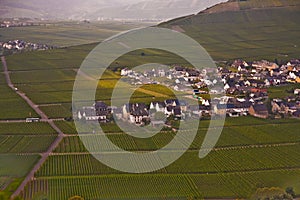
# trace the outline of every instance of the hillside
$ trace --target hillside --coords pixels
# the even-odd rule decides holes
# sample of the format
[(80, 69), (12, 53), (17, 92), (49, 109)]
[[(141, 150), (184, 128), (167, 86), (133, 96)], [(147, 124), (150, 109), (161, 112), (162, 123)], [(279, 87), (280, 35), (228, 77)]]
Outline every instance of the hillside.
[(147, 0), (125, 0), (127, 1), (119, 0), (89, 0), (85, 1), (73, 0), (71, 4), (69, 0), (54, 0), (50, 1), (42, 0), (28, 0), (24, 1), (20, 0), (0, 0), (0, 18), (19, 17), (54, 19), (71, 19), (80, 20), (85, 19), (96, 20), (100, 18), (109, 19), (153, 19), (157, 20), (166, 19), (171, 19), (180, 16), (198, 12), (218, 3), (226, 1), (227, 0)]
[[(76, 0), (72, 0), (71, 4), (69, 0), (54, 0), (50, 1), (44, 0), (25, 0), (27, 1), (19, 0), (0, 0), (0, 6), (1, 4), (0, 13), (0, 18), (21, 17), (35, 18), (58, 19), (85, 19), (88, 14), (94, 12), (100, 8), (104, 8), (113, 7), (113, 5), (120, 5), (120, 2), (117, 0), (110, 0), (112, 1), (104, 0), (90, 0), (84, 1)], [(135, 2), (135, 0), (132, 0), (128, 2)]]
[(154, 19), (158, 20), (171, 19), (179, 16), (186, 15), (194, 13), (198, 13), (198, 12), (218, 3), (226, 1), (227, 0), (163, 0), (159, 0), (145, 1), (145, 0), (140, 2), (128, 5), (116, 7), (100, 9), (96, 12), (89, 15), (89, 18), (94, 19), (101, 17), (119, 18), (138, 19)]
[(266, 0), (262, 1), (256, 0), (245, 0), (243, 1), (231, 1), (219, 4), (197, 14), (176, 19), (160, 24), (159, 26), (179, 30), (192, 37), (205, 47), (215, 60), (229, 60), (237, 58), (244, 58), (249, 60), (262, 58), (271, 59), (287, 60), (291, 58), (300, 58), (300, 49), (299, 51), (300, 41), (299, 35), (300, 29), (300, 1), (296, 0)]

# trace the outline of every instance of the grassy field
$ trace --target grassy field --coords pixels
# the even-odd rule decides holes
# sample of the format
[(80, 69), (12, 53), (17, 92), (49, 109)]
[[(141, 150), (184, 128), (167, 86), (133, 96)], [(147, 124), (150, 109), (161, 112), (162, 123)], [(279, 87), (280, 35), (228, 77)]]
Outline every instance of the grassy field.
[(0, 177), (1, 176), (18, 177), (22, 177), (26, 175), (28, 171), (32, 168), (34, 163), (36, 162), (39, 157), (38, 155), (29, 156), (9, 155), (0, 155), (1, 165)]
[(6, 154), (4, 154), (0, 153), (0, 186), (1, 184), (0, 191), (2, 192), (6, 195), (8, 200), (10, 194), (15, 190), (21, 182), (22, 180), (33, 167), (40, 157), (38, 154), (28, 155)]
[[(37, 115), (32, 108), (31, 108), (27, 105), (25, 101), (9, 88), (6, 84), (4, 75), (0, 73), (0, 95), (1, 93), (0, 100), (0, 111), (1, 109), (0, 116), (0, 120), (17, 119), (24, 119), (27, 117), (31, 116), (36, 117)], [(0, 65), (1, 69), (3, 65)]]
[(72, 22), (48, 22), (50, 23), (41, 26), (21, 27), (14, 27), (3, 29), (1, 29), (0, 36), (0, 41), (6, 41), (13, 40), (17, 39), (37, 43), (46, 44), (59, 47), (74, 46), (83, 44), (99, 42), (107, 38), (120, 32), (139, 27), (143, 26), (147, 26), (150, 24), (134, 23), (110, 22), (94, 22), (87, 24), (88, 23)]
[(54, 141), (56, 137), (54, 136), (42, 136), (38, 137), (34, 136), (0, 136), (0, 154), (3, 153), (37, 153), (46, 152), (48, 148)]
[[(71, 101), (73, 86), (76, 75), (76, 71), (90, 50), (94, 48), (96, 44), (89, 44), (61, 49), (57, 49), (49, 51), (35, 52), (30, 52), (9, 56), (7, 57), (7, 61), (13, 83), (22, 91), (34, 102), (39, 105), (41, 109), (51, 118), (71, 117)], [(111, 65), (111, 69), (119, 69), (125, 66), (134, 66), (154, 62), (158, 57), (163, 64), (182, 63), (186, 63), (186, 61), (180, 58), (174, 59), (174, 55), (164, 52), (158, 52), (148, 49), (132, 52), (127, 55), (120, 57), (116, 62)], [(136, 102), (140, 102), (149, 103), (153, 100), (160, 101), (174, 96), (173, 91), (161, 86), (154, 87), (152, 86), (143, 86), (140, 90), (125, 83), (121, 87), (115, 90), (119, 97), (123, 97), (126, 91), (124, 88), (131, 88), (135, 91), (132, 98)], [(109, 70), (101, 77), (96, 95), (96, 99), (110, 103), (111, 95), (115, 85), (120, 77), (119, 73), (115, 73)], [(138, 54), (141, 59), (134, 59)], [(145, 56), (141, 56), (141, 52), (145, 52)], [(161, 95), (161, 91), (164, 91), (165, 95)], [(120, 105), (124, 103), (120, 101)]]
[(56, 134), (55, 130), (50, 127), (47, 123), (43, 123), (41, 122), (39, 123), (0, 123), (0, 135), (47, 135)]
[(294, 96), (294, 90), (299, 88), (300, 86), (300, 84), (293, 84), (289, 85), (281, 86), (277, 87), (273, 87), (269, 88), (268, 92), (269, 96), (271, 99), (278, 98), (284, 98), (290, 96)]
[(33, 117), (37, 117), (38, 116), (34, 111), (33, 109), (29, 107), (23, 99), (22, 99), (9, 88), (5, 85), (0, 85), (0, 93), (3, 94), (0, 98), (0, 110), (1, 108), (0, 118), (1, 120), (18, 119), (24, 119), (31, 116)]

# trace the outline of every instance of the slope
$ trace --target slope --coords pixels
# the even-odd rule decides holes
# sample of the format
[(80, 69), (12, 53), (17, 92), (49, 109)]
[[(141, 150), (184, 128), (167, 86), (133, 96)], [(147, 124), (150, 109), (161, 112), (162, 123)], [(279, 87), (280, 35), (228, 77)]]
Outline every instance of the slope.
[(176, 19), (161, 24), (158, 26), (174, 29), (179, 29), (199, 42), (211, 55), (216, 60), (231, 60), (237, 58), (243, 58), (247, 60), (260, 59), (272, 59), (286, 60), (300, 57), (300, 49), (299, 51), (300, 41), (299, 35), (300, 29), (300, 2), (295, 0), (268, 0), (264, 1), (252, 0), (242, 1), (231, 1), (219, 4), (197, 14)]

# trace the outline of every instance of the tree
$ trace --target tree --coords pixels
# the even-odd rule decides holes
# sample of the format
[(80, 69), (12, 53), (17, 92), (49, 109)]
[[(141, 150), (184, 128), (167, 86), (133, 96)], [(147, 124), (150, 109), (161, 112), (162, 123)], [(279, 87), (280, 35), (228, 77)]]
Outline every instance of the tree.
[(270, 188), (261, 188), (257, 189), (257, 190), (254, 195), (249, 199), (253, 200), (293, 200), (293, 197), (289, 194), (286, 193), (283, 189), (276, 187), (272, 187)]
[(293, 187), (287, 187), (286, 189), (286, 193), (290, 195), (294, 198), (296, 197), (296, 195), (294, 191)]
[(85, 199), (79, 196), (74, 196), (68, 199), (71, 200), (83, 200)]

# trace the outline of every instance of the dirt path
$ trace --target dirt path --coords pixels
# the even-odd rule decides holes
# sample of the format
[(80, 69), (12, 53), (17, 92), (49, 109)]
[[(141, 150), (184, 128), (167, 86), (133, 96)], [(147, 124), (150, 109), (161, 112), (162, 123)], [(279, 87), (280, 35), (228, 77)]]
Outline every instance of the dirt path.
[(1, 59), (2, 63), (6, 81), (8, 86), (22, 98), (23, 98), (30, 107), (40, 116), (42, 121), (49, 123), (50, 126), (58, 133), (58, 137), (56, 139), (50, 146), (46, 152), (41, 154), (41, 158), (35, 165), (31, 171), (27, 175), (23, 181), (12, 195), (11, 197), (12, 199), (17, 196), (23, 191), (25, 187), (34, 177), (34, 175), (40, 168), (47, 159), (48, 157), (54, 150), (63, 139), (66, 135), (57, 127), (53, 121), (49, 119), (47, 115), (41, 110), (40, 109), (38, 105), (37, 105), (28, 98), (25, 93), (23, 93), (20, 91), (16, 91), (14, 86), (11, 80), (7, 65), (5, 58), (6, 57), (1, 57)]

